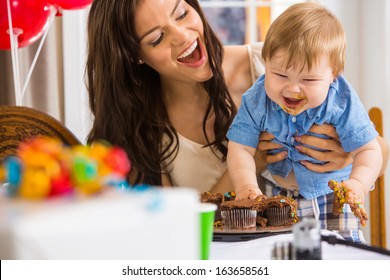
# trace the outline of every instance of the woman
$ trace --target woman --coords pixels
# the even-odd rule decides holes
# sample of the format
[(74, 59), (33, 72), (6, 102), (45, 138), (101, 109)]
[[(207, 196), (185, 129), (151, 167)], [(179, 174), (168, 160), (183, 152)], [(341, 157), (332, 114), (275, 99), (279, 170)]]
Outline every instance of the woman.
[[(223, 47), (205, 19), (197, 0), (95, 0), (91, 7), (88, 23), (88, 55), (86, 71), (91, 109), (95, 117), (93, 127), (88, 138), (88, 142), (103, 138), (126, 149), (133, 166), (129, 182), (167, 186), (171, 185), (192, 187), (201, 191), (222, 192), (233, 190), (226, 169), (226, 133), (239, 106), (242, 94), (251, 86), (257, 76), (263, 73), (260, 57), (261, 45)], [(305, 162), (307, 168), (320, 172), (335, 170), (352, 162), (349, 155), (342, 150), (334, 129), (328, 125), (312, 128), (313, 132), (326, 134), (332, 138), (327, 140), (306, 136), (302, 137), (302, 142), (328, 151), (322, 152), (306, 148), (303, 153), (329, 163), (321, 166)], [(259, 151), (255, 157), (259, 171), (268, 163), (281, 160), (286, 154), (267, 155), (266, 151), (275, 147), (269, 141), (273, 136), (265, 133), (260, 136)]]

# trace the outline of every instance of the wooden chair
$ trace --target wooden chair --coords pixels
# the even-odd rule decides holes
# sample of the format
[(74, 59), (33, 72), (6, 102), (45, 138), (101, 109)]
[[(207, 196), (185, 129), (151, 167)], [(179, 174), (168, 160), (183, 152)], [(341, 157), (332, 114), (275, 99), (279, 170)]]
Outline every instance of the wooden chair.
[[(386, 238), (385, 199), (385, 187), (384, 176), (380, 176), (375, 183), (375, 189), (370, 192), (370, 227), (371, 245), (382, 248), (386, 248)], [(369, 116), (380, 136), (383, 136), (383, 121), (381, 109), (374, 107), (369, 110)]]
[(80, 141), (61, 123), (52, 117), (40, 111), (30, 108), (19, 106), (0, 106), (0, 162), (6, 157), (10, 155), (15, 155), (19, 143), (33, 137), (40, 136), (45, 136), (57, 138), (67, 145), (73, 145), (80, 144)]

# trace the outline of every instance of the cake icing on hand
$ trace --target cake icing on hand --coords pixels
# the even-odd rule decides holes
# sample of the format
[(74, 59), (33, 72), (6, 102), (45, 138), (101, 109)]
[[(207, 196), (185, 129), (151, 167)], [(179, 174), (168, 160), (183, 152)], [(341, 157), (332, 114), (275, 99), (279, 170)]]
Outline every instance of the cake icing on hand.
[(343, 212), (344, 204), (346, 203), (350, 205), (351, 209), (355, 216), (359, 219), (360, 223), (364, 226), (368, 220), (368, 216), (365, 209), (363, 204), (359, 201), (354, 193), (348, 189), (348, 186), (344, 184), (344, 182), (340, 183), (334, 180), (328, 181), (328, 186), (334, 191), (334, 195), (333, 214), (338, 215)]

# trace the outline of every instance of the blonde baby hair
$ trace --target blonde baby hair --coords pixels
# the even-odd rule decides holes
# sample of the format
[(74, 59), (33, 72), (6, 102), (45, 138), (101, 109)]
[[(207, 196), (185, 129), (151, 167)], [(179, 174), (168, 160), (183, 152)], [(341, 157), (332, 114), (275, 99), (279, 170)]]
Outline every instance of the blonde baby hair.
[(272, 58), (278, 51), (282, 51), (285, 56), (283, 64), (287, 69), (291, 67), (301, 67), (301, 71), (306, 65), (309, 71), (324, 55), (328, 55), (334, 76), (338, 75), (344, 70), (346, 41), (343, 27), (339, 20), (328, 10), (318, 3), (308, 2), (292, 5), (286, 10), (272, 23), (266, 36), (264, 46), (262, 52), (262, 57), (265, 61)]

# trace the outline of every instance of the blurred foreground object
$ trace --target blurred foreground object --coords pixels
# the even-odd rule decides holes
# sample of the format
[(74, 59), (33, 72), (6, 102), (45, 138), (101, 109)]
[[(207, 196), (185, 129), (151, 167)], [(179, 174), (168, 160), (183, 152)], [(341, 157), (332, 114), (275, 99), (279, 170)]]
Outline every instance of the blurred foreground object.
[(19, 144), (16, 155), (7, 157), (2, 164), (0, 170), (0, 179), (6, 182), (0, 190), (0, 259), (135, 259), (199, 259), (199, 207), (198, 194), (195, 190), (183, 188), (167, 189), (145, 185), (129, 186), (126, 179), (131, 166), (126, 153), (122, 149), (105, 142), (95, 142), (88, 146), (79, 145), (66, 146), (58, 139), (42, 137), (36, 137)]
[(271, 252), (271, 259), (278, 260), (322, 260), (321, 240), (321, 236), (320, 227), (319, 221), (313, 218), (304, 218), (303, 220), (297, 223), (293, 227), (293, 241), (287, 240), (284, 242), (275, 242)]
[(36, 137), (20, 143), (15, 156), (10, 156), (5, 159), (3, 163), (3, 179), (6, 183), (7, 194), (12, 197), (20, 197), (30, 199), (40, 199), (60, 195), (68, 195), (76, 192), (84, 194), (93, 194), (102, 191), (103, 187), (112, 185), (127, 188), (127, 176), (131, 168), (130, 162), (125, 152), (119, 147), (112, 146), (108, 143), (99, 142), (95, 142), (90, 146), (77, 145), (73, 146), (66, 146), (59, 140), (54, 138), (40, 137)]
[(306, 218), (293, 226), (293, 251), (292, 258), (298, 260), (322, 260), (321, 245), (321, 241), (320, 226), (319, 221), (313, 218)]
[(183, 188), (169, 189), (150, 187), (140, 189), (120, 190), (112, 187), (96, 196), (88, 196), (56, 197), (49, 200), (34, 200), (11, 199), (0, 195), (0, 259), (55, 260), (149, 260), (199, 259), (199, 210), (198, 194), (195, 190)]

